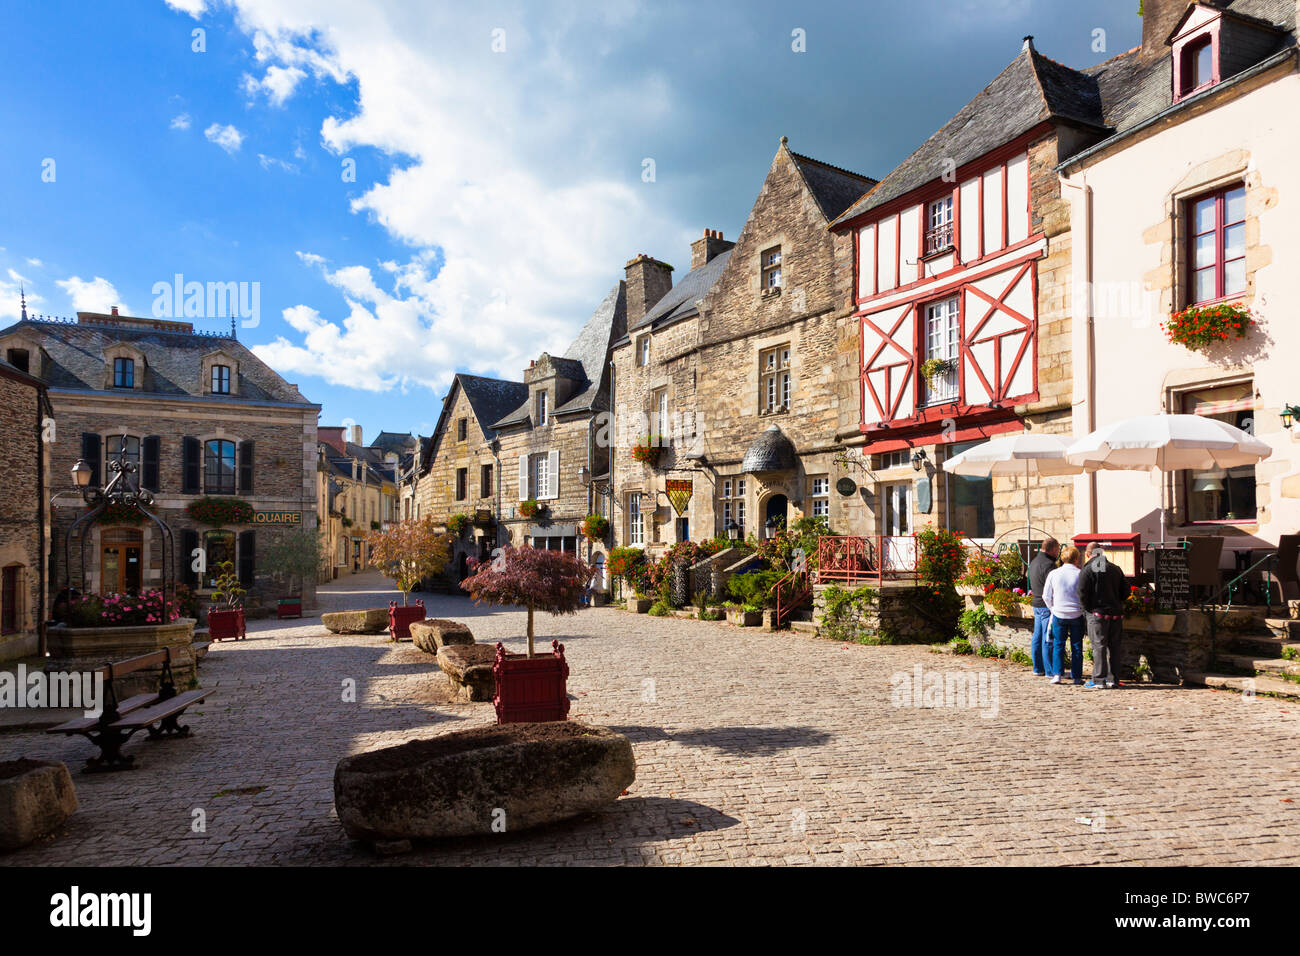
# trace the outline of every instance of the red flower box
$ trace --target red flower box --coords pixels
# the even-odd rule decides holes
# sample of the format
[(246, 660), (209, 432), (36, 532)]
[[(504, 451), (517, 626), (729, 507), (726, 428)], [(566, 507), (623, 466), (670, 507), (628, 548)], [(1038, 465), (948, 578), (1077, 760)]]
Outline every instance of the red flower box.
[(405, 639), (410, 639), (409, 627), (411, 623), (425, 619), (425, 607), (421, 599), (415, 605), (399, 606), (394, 602), (390, 602), (389, 626), (390, 636), (393, 641)]
[(277, 606), (277, 619), (302, 618), (302, 602), (301, 597), (288, 597), (278, 599)]
[(208, 619), (209, 639), (215, 641), (245, 639), (246, 635), (244, 608), (224, 610), (213, 609), (208, 611)]
[(552, 641), (553, 653), (530, 658), (523, 654), (509, 654), (501, 643), (497, 643), (497, 653), (493, 668), (496, 689), (493, 701), (499, 724), (523, 722), (566, 721), (570, 706), (566, 686), (569, 669), (565, 659), (564, 648), (558, 641)]

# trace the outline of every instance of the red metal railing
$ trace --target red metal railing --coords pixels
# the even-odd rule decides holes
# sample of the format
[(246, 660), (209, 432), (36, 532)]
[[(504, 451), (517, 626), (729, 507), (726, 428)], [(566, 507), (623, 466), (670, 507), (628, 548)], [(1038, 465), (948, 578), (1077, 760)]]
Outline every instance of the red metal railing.
[(791, 571), (776, 583), (771, 590), (776, 599), (773, 625), (775, 629), (782, 629), (796, 610), (806, 605), (812, 594), (808, 573), (804, 571)]
[(882, 583), (886, 580), (916, 577), (917, 544), (914, 535), (890, 535), (878, 534), (874, 536), (823, 536), (819, 538), (817, 582), (822, 583), (833, 581)]

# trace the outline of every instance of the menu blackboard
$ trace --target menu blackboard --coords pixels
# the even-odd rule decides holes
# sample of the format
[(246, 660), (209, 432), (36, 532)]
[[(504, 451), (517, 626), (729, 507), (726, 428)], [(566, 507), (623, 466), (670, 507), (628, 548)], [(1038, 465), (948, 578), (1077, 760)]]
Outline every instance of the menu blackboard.
[(1190, 608), (1191, 595), (1190, 574), (1187, 550), (1182, 548), (1162, 548), (1155, 551), (1155, 604), (1157, 612), (1169, 612)]

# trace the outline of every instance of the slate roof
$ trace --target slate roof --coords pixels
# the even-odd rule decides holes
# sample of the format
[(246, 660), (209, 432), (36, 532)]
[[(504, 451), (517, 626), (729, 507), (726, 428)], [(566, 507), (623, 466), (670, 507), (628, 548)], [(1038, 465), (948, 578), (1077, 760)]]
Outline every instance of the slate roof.
[[(0, 330), (0, 337), (25, 329), (36, 336), (48, 357), (42, 376), (51, 388), (104, 391), (106, 365), (103, 350), (117, 343), (127, 343), (144, 354), (147, 363), (144, 396), (192, 396), (211, 400), (236, 402), (259, 401), (315, 407), (308, 399), (233, 337), (206, 335), (81, 321), (26, 319)], [(204, 392), (201, 386), (202, 358), (216, 349), (225, 351), (239, 362), (238, 395), (213, 396)]]
[(741, 470), (745, 473), (757, 473), (786, 470), (795, 468), (797, 463), (796, 453), (793, 443), (782, 433), (777, 425), (772, 425), (758, 436), (751, 444), (744, 455)]
[(840, 224), (940, 178), (949, 159), (960, 167), (1045, 121), (1053, 119), (1105, 130), (1102, 99), (1097, 78), (1042, 56), (1028, 42), (1022, 52), (982, 91), (869, 192), (837, 217)]
[(657, 302), (629, 331), (650, 327), (657, 327), (694, 314), (698, 311), (696, 302), (708, 293), (721, 276), (733, 250), (728, 250), (717, 255), (706, 263), (690, 271)]
[[(624, 335), (626, 330), (626, 283), (621, 279), (605, 297), (563, 355), (550, 358), (559, 374), (580, 383), (574, 394), (553, 410), (556, 415), (593, 411), (608, 410), (609, 349), (614, 341)], [(517, 407), (494, 422), (494, 429), (521, 424), (530, 420), (531, 412), (526, 387)]]
[(827, 222), (831, 222), (869, 190), (877, 184), (877, 180), (790, 151), (790, 155), (813, 196), (818, 203)]

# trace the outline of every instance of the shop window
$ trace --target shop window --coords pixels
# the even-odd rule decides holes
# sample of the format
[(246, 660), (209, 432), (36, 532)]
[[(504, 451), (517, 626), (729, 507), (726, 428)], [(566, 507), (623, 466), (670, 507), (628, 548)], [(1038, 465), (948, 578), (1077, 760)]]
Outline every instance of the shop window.
[[(1181, 477), (1187, 517), (1189, 522), (1252, 522), (1256, 520), (1256, 468), (1253, 464), (1228, 468), (1217, 468), (1200, 471), (1183, 470), (1178, 473)], [(1253, 382), (1244, 382), (1183, 392), (1179, 398), (1182, 412), (1219, 419), (1253, 434), (1254, 415)]]

